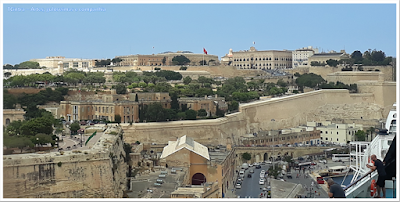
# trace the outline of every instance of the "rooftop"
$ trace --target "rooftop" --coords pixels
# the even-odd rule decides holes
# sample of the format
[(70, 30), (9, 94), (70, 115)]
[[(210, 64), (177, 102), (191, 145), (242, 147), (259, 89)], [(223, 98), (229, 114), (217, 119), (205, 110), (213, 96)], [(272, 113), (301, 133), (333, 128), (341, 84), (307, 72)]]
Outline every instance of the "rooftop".
[(208, 149), (208, 148), (193, 140), (194, 139), (185, 135), (177, 139), (177, 141), (169, 141), (167, 146), (165, 147), (164, 148), (162, 154), (160, 158), (165, 158), (170, 155), (184, 148), (185, 148), (207, 159), (208, 160), (210, 160)]

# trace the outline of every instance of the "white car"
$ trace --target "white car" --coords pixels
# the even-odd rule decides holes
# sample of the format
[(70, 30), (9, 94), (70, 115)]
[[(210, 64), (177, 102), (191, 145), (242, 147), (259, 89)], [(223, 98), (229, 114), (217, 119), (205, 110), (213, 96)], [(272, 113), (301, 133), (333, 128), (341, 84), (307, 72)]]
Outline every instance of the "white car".
[(260, 185), (264, 185), (265, 184), (265, 180), (264, 179), (260, 179), (259, 182)]
[(266, 164), (272, 164), (272, 162), (270, 161), (265, 161)]
[(264, 178), (265, 176), (265, 174), (264, 173), (260, 173), (260, 178)]
[(249, 167), (253, 167), (253, 164), (249, 164)]
[(241, 183), (237, 183), (235, 187), (235, 188), (240, 189), (241, 189)]
[(250, 171), (250, 173), (254, 173), (254, 169), (250, 169), (249, 173)]
[(265, 170), (261, 170), (261, 173), (265, 174), (266, 171)]

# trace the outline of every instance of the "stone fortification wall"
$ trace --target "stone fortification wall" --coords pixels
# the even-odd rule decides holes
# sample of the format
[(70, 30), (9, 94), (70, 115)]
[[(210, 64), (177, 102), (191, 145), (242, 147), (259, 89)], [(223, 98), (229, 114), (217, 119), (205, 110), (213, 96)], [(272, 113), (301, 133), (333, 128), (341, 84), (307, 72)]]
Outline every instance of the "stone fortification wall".
[[(301, 74), (308, 73), (313, 73), (319, 75), (320, 75), (326, 80), (328, 75), (337, 72), (343, 72), (340, 70), (344, 67), (340, 66), (336, 67), (322, 66), (310, 66), (306, 67), (302, 67), (285, 70), (287, 72), (293, 74), (297, 72)], [(379, 72), (383, 73), (383, 80), (386, 81), (394, 81), (395, 76), (395, 72), (392, 66), (363, 66), (363, 71), (360, 72), (369, 72), (374, 71), (378, 68)], [(357, 66), (353, 66), (352, 68), (356, 70), (357, 70)], [(357, 71), (352, 71), (355, 72), (359, 72)]]
[[(213, 77), (229, 77), (227, 78), (238, 76), (243, 76), (241, 77), (249, 76), (266, 75), (268, 74), (264, 71), (260, 70), (244, 70), (236, 69), (235, 67), (231, 66), (187, 66), (187, 70), (185, 71), (206, 71), (210, 73), (212, 78)], [(120, 71), (139, 70), (146, 71), (153, 70), (157, 67), (162, 70), (181, 71), (179, 70), (181, 66), (124, 66), (122, 67), (113, 67), (114, 72), (115, 71)], [(96, 68), (96, 70), (105, 70), (105, 68)]]
[[(164, 143), (170, 141), (174, 141), (179, 137), (183, 135), (187, 135), (202, 144), (209, 145), (228, 144), (228, 138), (233, 138), (233, 144), (242, 135), (260, 131), (273, 130), (295, 127), (305, 124), (308, 121), (318, 121), (331, 120), (335, 118), (350, 119), (357, 119), (376, 120), (386, 118), (386, 108), (390, 109), (395, 100), (395, 85), (389, 84), (380, 84), (376, 83), (376, 92), (369, 92), (362, 94), (350, 94), (347, 90), (341, 89), (335, 89), (314, 91), (280, 98), (275, 98), (268, 100), (254, 102), (240, 105), (238, 113), (231, 114), (219, 119), (209, 120), (183, 121), (178, 121), (158, 123), (138, 123), (130, 125), (128, 124), (122, 125), (125, 132), (125, 141), (129, 143), (133, 143), (137, 141), (146, 142)], [(378, 98), (376, 97), (382, 95), (385, 99)]]
[(345, 84), (353, 84), (359, 81), (364, 80), (383, 81), (384, 79), (384, 74), (380, 72), (364, 71), (340, 71), (342, 72), (338, 72), (332, 73), (327, 75), (326, 79), (328, 83), (331, 82), (336, 83), (337, 81), (341, 82)]
[(74, 153), (71, 151), (67, 151), (61, 156), (59, 152), (55, 152), (44, 154), (35, 154), (3, 155), (3, 190), (4, 198), (122, 198), (123, 194), (123, 190), (126, 190), (126, 175), (127, 165), (124, 161), (125, 155), (123, 148), (122, 136), (117, 135), (103, 134), (97, 143), (90, 149), (81, 151), (81, 153)]

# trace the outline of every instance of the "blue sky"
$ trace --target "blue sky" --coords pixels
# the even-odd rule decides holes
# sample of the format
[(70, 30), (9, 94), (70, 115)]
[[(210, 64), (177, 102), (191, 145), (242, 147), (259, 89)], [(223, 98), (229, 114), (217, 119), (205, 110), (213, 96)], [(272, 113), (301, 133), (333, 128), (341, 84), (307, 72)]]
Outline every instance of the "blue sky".
[[(185, 50), (201, 54), (203, 46), (211, 54), (221, 57), (228, 53), (231, 47), (234, 51), (246, 50), (255, 43), (256, 50), (293, 50), (307, 46), (313, 46), (325, 51), (345, 49), (349, 54), (358, 49), (363, 52), (369, 49), (383, 50), (387, 56), (396, 56), (396, 4), (3, 4), (3, 64), (16, 64), (35, 58), (44, 58), (48, 56), (64, 56), (68, 58), (92, 58), (96, 59), (111, 58), (120, 55), (161, 53), (159, 52)], [(78, 9), (71, 11), (46, 11), (51, 8), (63, 8)], [(102, 8), (94, 12), (78, 11), (85, 8)], [(43, 11), (31, 11), (32, 7)], [(22, 11), (15, 11), (19, 7)]]

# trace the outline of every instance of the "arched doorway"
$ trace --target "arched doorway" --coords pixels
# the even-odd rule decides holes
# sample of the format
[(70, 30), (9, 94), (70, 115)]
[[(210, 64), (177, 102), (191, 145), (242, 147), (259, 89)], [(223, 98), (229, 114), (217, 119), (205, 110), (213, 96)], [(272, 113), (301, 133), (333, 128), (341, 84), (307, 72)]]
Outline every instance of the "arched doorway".
[(201, 185), (201, 184), (206, 182), (206, 177), (201, 173), (197, 173), (193, 175), (192, 180), (192, 185)]
[(260, 162), (260, 155), (257, 154), (255, 157), (255, 162)]
[(10, 119), (8, 117), (6, 120), (6, 125), (7, 127), (10, 123)]
[(266, 153), (264, 153), (264, 159), (263, 157), (264, 161), (266, 161), (268, 160), (268, 154)]

